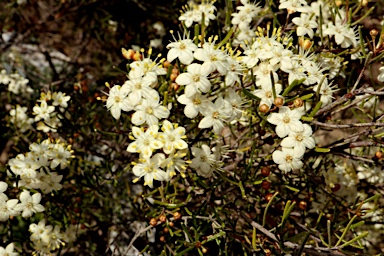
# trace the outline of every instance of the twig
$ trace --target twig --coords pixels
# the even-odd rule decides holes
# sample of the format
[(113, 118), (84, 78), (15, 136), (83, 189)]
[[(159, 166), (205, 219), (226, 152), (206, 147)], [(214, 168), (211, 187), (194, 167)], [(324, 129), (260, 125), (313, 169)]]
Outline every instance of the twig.
[(341, 129), (347, 128), (362, 127), (368, 127), (375, 126), (384, 127), (384, 122), (374, 122), (366, 123), (348, 124), (330, 124), (324, 123), (317, 121), (312, 121), (312, 124), (328, 128)]
[[(308, 255), (321, 256), (345, 256), (345, 254), (338, 251), (341, 248), (337, 247), (330, 248), (322, 247), (316, 247), (309, 245), (305, 245), (303, 251), (307, 253)], [(242, 213), (241, 212), (242, 217), (248, 221), (252, 226), (260, 231), (275, 242), (278, 244), (276, 244), (278, 247), (279, 241), (275, 235), (263, 227), (259, 224), (251, 220), (246, 214)], [(299, 250), (301, 245), (287, 241), (283, 243), (284, 245), (285, 246), (295, 250)]]
[(343, 157), (349, 159), (357, 160), (371, 163), (374, 163), (374, 161), (370, 159), (367, 158), (354, 155), (343, 152), (333, 152), (333, 154), (342, 156)]

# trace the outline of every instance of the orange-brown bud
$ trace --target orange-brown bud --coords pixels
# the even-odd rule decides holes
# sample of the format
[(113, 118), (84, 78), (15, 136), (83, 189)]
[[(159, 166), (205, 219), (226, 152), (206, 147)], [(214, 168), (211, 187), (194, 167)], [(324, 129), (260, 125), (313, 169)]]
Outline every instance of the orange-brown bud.
[(382, 151), (378, 151), (375, 153), (375, 157), (378, 159), (381, 159), (383, 156), (383, 152)]
[(164, 227), (163, 232), (165, 233), (169, 233), (169, 228), (168, 227)]
[(280, 97), (278, 97), (274, 99), (274, 104), (278, 107), (279, 107), (283, 106), (284, 102), (284, 99)]
[(269, 111), (269, 107), (265, 104), (261, 104), (263, 105), (259, 106), (259, 109), (261, 113), (267, 113)]
[(378, 30), (374, 29), (373, 29), (371, 31), (370, 29), (370, 34), (374, 39), (378, 34)]
[(155, 218), (151, 218), (150, 222), (148, 223), (152, 226), (155, 227), (157, 224), (157, 219)]
[(168, 223), (169, 227), (174, 227), (174, 222), (171, 221)]
[(261, 185), (264, 190), (269, 190), (271, 187), (271, 183), (269, 181), (265, 180), (264, 180)]
[(165, 223), (167, 219), (165, 215), (161, 215), (159, 218), (159, 220), (161, 223)]
[(302, 210), (306, 210), (307, 206), (307, 202), (305, 201), (300, 201), (299, 204), (299, 208)]
[(182, 216), (180, 212), (175, 212), (173, 215), (174, 219), (176, 220), (180, 220)]
[(159, 238), (160, 242), (164, 242), (165, 241), (165, 237), (164, 236), (160, 236)]
[(304, 105), (304, 101), (302, 99), (298, 98), (294, 100), (294, 105), (296, 108), (301, 107)]
[(173, 73), (170, 75), (170, 78), (173, 83), (176, 79), (178, 75)]
[(171, 84), (172, 87), (174, 91), (177, 91), (180, 87), (180, 85), (174, 82), (174, 83)]
[(167, 69), (168, 69), (168, 67), (172, 64), (170, 62), (166, 60), (166, 61), (163, 62), (163, 67)]
[(270, 174), (270, 168), (266, 166), (265, 166), (261, 169), (261, 173), (264, 177), (268, 177)]
[(140, 53), (139, 52), (135, 52), (132, 57), (133, 60), (136, 61), (141, 60), (142, 57)]
[(272, 198), (273, 196), (273, 194), (269, 193), (265, 195), (265, 198), (268, 203)]

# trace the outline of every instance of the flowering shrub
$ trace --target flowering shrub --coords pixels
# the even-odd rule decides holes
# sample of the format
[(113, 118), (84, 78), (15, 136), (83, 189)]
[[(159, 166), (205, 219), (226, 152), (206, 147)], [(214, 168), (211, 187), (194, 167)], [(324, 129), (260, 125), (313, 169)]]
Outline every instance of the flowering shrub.
[[(368, 30), (361, 24), (373, 14), (376, 6), (365, 1), (311, 1), (295, 0), (260, 2), (240, 1), (217, 1), (191, 2), (183, 8), (179, 18), (179, 31), (169, 31), (174, 40), (165, 45), (163, 53), (154, 54), (154, 48), (121, 48), (127, 70), (121, 70), (125, 77), (103, 87), (101, 96), (95, 83), (88, 85), (79, 74), (76, 82), (62, 80), (44, 87), (30, 87), (28, 79), (16, 72), (1, 71), (0, 81), (9, 99), (7, 121), (9, 132), (9, 157), (0, 186), (0, 218), (6, 234), (0, 251), (13, 255), (32, 252), (38, 255), (62, 254), (131, 255), (317, 255), (371, 255), (383, 252), (384, 199), (380, 195), (384, 191), (383, 156), (383, 94), (384, 71), (380, 62), (384, 54), (384, 27)], [(22, 238), (28, 228), (31, 234), (29, 242)], [(163, 31), (161, 23), (155, 23), (156, 30)], [(40, 89), (39, 97), (28, 97)], [(149, 43), (155, 48), (161, 39)]]

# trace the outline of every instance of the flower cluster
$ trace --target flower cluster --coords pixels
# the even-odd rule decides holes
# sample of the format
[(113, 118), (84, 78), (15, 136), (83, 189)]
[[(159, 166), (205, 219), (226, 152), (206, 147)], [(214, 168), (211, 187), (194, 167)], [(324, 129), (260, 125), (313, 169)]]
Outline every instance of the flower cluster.
[(17, 95), (22, 94), (20, 95), (27, 96), (32, 93), (33, 93), (33, 89), (27, 85), (30, 81), (17, 73), (12, 74), (8, 74), (6, 70), (1, 70), (0, 73), (0, 84), (8, 85), (8, 91), (9, 91)]
[(55, 190), (59, 190), (63, 187), (60, 183), (63, 176), (51, 170), (58, 168), (63, 169), (67, 167), (73, 152), (70, 145), (67, 145), (59, 140), (54, 141), (47, 139), (39, 143), (32, 143), (30, 146), (30, 151), (24, 154), (20, 154), (9, 160), (9, 164), (12, 174), (20, 176), (20, 179), (16, 185), (20, 187), (24, 187), (28, 189), (40, 189), (45, 194), (50, 193)]
[[(213, 1), (207, 0), (209, 1), (204, 1), (200, 4), (198, 4), (198, 5), (193, 2), (191, 2), (183, 8), (183, 12), (178, 19), (184, 23), (186, 27), (191, 27), (193, 23), (196, 23), (201, 24), (202, 22), (203, 21), (206, 26), (208, 26), (210, 21), (211, 20), (215, 20), (216, 18), (216, 14), (215, 16), (216, 7), (212, 4), (214, 4), (214, 1)], [(203, 20), (203, 16), (204, 18), (204, 22)]]
[(35, 252), (38, 255), (51, 255), (53, 250), (54, 251), (60, 248), (60, 246), (65, 245), (65, 243), (70, 243), (76, 240), (77, 227), (71, 224), (63, 233), (60, 229), (60, 226), (56, 225), (54, 227), (51, 225), (46, 225), (46, 220), (42, 219), (38, 224), (33, 223), (29, 225), (29, 230), (32, 234), (31, 233), (30, 240), (32, 241)]
[(37, 130), (41, 130), (46, 133), (51, 131), (56, 132), (58, 127), (62, 125), (60, 120), (64, 117), (60, 114), (63, 113), (68, 106), (68, 101), (70, 100), (70, 96), (66, 96), (65, 93), (59, 92), (53, 92), (49, 91), (46, 93), (41, 93), (41, 98), (37, 101), (41, 104), (33, 107), (33, 113), (35, 116), (34, 120), (37, 122)]

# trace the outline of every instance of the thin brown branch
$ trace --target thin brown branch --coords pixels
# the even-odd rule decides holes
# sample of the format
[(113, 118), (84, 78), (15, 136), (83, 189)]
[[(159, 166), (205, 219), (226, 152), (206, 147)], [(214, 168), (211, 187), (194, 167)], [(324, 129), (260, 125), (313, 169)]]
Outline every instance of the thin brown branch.
[(317, 121), (312, 121), (312, 124), (323, 127), (335, 129), (342, 129), (360, 127), (371, 127), (373, 126), (384, 127), (384, 122), (375, 122), (365, 123), (347, 124), (330, 124), (324, 123)]

